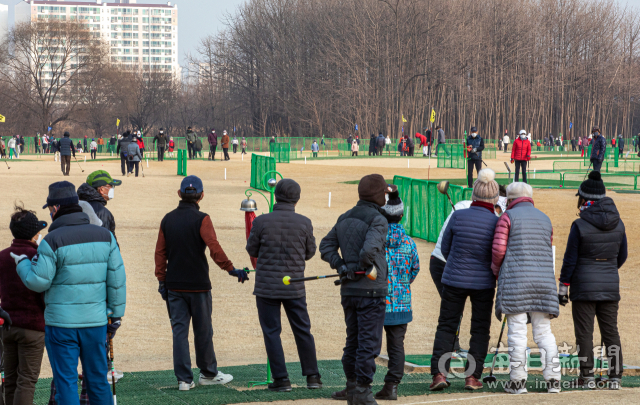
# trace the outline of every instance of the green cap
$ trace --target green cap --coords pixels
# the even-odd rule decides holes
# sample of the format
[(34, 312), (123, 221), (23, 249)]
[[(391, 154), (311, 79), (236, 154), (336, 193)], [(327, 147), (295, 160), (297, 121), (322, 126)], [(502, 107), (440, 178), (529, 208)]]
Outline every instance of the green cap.
[(121, 185), (122, 181), (120, 180), (114, 180), (107, 171), (101, 170), (97, 170), (99, 171), (95, 171), (88, 176), (86, 182), (90, 187), (97, 188), (103, 186), (110, 185), (117, 186)]

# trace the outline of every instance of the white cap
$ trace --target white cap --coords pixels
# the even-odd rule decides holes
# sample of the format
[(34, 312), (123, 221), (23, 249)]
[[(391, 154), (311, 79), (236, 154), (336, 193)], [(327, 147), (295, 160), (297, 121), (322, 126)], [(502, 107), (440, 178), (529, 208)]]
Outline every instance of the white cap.
[(526, 136), (526, 131), (523, 129), (522, 130), (521, 129), (519, 133), (520, 135), (525, 134)]
[(507, 186), (506, 190), (507, 194), (507, 199), (514, 199), (522, 197), (526, 197), (533, 198), (533, 191), (532, 187), (528, 184), (523, 182), (513, 182)]

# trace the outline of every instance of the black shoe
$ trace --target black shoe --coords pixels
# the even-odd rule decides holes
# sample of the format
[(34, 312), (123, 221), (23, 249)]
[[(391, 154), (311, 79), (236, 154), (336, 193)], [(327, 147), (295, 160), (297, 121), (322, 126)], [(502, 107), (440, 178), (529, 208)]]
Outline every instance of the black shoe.
[(377, 405), (377, 401), (374, 398), (373, 394), (369, 385), (364, 386), (358, 385), (353, 392), (353, 398), (352, 405)]
[(347, 380), (345, 389), (341, 391), (334, 392), (331, 394), (331, 398), (335, 400), (342, 400), (346, 401), (347, 399), (347, 395), (348, 393), (353, 391), (356, 387), (356, 381), (354, 380)]
[(375, 399), (386, 400), (397, 400), (397, 390), (398, 384), (391, 382), (385, 382), (384, 386), (383, 386), (382, 390), (375, 394)]
[(311, 375), (307, 376), (307, 388), (310, 389), (318, 389), (322, 388), (323, 385), (321, 380), (321, 376), (318, 374), (314, 375)]
[(278, 392), (288, 392), (292, 391), (292, 388), (290, 380), (286, 377), (284, 378), (274, 379), (273, 383), (268, 384), (268, 390)]

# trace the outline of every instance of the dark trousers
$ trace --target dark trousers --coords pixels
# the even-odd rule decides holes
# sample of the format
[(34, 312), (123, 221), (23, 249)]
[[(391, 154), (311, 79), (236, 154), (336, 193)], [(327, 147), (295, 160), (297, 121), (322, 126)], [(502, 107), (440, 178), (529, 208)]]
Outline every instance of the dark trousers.
[(237, 144), (233, 144), (233, 152), (234, 154), (237, 153), (238, 144), (237, 146)]
[(527, 171), (526, 173), (527, 167), (527, 161), (525, 160), (515, 160), (515, 181), (518, 182), (519, 178), (520, 170), (522, 170), (523, 180), (523, 182), (527, 183)]
[(312, 155), (313, 153), (313, 157), (317, 157), (318, 156), (318, 152), (313, 152)]
[(620, 337), (618, 332), (617, 321), (619, 301), (572, 301), (572, 312), (576, 342), (578, 349), (578, 356), (580, 360), (580, 374), (583, 376), (594, 376), (593, 332), (594, 328), (594, 317), (597, 317), (599, 329), (606, 349), (605, 355), (609, 360), (609, 376), (612, 378), (621, 378), (623, 371), (623, 361)]
[(414, 156), (414, 151), (415, 147), (410, 147), (409, 150), (409, 156)]
[(128, 161), (127, 164), (129, 173), (133, 173), (135, 167), (135, 177), (138, 177), (139, 171), (139, 166), (140, 162), (136, 161)]
[(157, 151), (157, 155), (158, 161), (163, 161), (164, 159), (165, 147), (163, 146), (158, 146)]
[(70, 169), (70, 165), (71, 157), (70, 155), (64, 156), (60, 156), (61, 165), (61, 169), (64, 175), (69, 175)]
[(506, 154), (508, 147), (508, 143), (505, 143), (504, 146), (504, 151)]
[(357, 151), (353, 151), (352, 154), (352, 156), (358, 156), (358, 152)]
[(192, 143), (188, 143), (188, 157), (189, 159), (193, 159), (194, 158), (196, 154), (195, 145)]
[(9, 405), (18, 404), (32, 404), (34, 396), (36, 384), (40, 373), (45, 344), (45, 336), (44, 332), (31, 330), (13, 326), (10, 330), (2, 330), (2, 336), (4, 347), (2, 355), (3, 356), (5, 379), (3, 383), (5, 403)]
[(270, 364), (273, 377), (277, 379), (288, 377), (280, 334), (282, 330), (281, 315), (281, 306), (283, 306), (295, 339), (302, 370), (302, 375), (306, 376), (319, 374), (317, 363), (315, 343), (314, 338), (310, 331), (311, 326), (307, 308), (306, 297), (295, 299), (272, 299), (261, 297), (256, 297), (259, 320), (263, 334), (267, 354)]
[(623, 156), (624, 150), (624, 148), (619, 148), (619, 157)]
[(468, 186), (469, 188), (473, 187), (473, 172), (474, 166), (477, 174), (481, 169), (482, 165), (482, 161), (480, 160), (467, 160), (468, 180)]
[(192, 320), (196, 358), (196, 364), (202, 374), (207, 377), (215, 377), (218, 372), (216, 359), (212, 340), (213, 334), (211, 315), (212, 315), (212, 301), (211, 292), (182, 292), (168, 291), (168, 301), (171, 313), (173, 331), (173, 352), (174, 372), (178, 381), (191, 383), (193, 379), (189, 346), (189, 325)]
[(387, 351), (389, 359), (388, 366), (388, 371), (384, 379), (385, 382), (399, 384), (401, 381), (404, 374), (404, 364), (405, 360), (404, 341), (408, 324), (402, 324), (400, 325), (385, 325), (384, 329), (387, 341)]
[[(443, 373), (447, 375), (449, 370), (450, 356), (444, 363), (444, 367), (440, 367), (440, 358), (452, 351), (458, 326), (464, 311), (466, 300), (469, 296), (472, 306), (470, 346), (467, 359), (475, 359), (475, 369), (471, 375), (477, 378), (481, 377), (490, 339), (490, 330), (493, 308), (494, 288), (475, 290), (452, 287), (445, 284), (443, 290), (440, 311), (433, 349), (431, 364), (431, 374)], [(465, 367), (469, 367), (470, 361)]]
[(122, 175), (125, 175), (127, 172), (128, 164), (127, 159), (123, 153), (121, 151), (120, 155), (121, 161), (121, 169)]
[(96, 156), (97, 150), (91, 150), (90, 153), (91, 159), (96, 159)]
[(241, 154), (246, 154), (246, 147), (243, 146), (242, 149)]
[(601, 169), (603, 161), (601, 161), (596, 158), (591, 158), (590, 160), (592, 164), (592, 167), (594, 171), (601, 171)]
[(38, 154), (40, 153), (40, 149), (39, 145), (36, 144), (35, 147), (35, 153)]
[(228, 148), (223, 148), (224, 160), (230, 160), (229, 154), (228, 152)]
[(210, 145), (210, 150), (209, 159), (211, 160), (215, 160), (215, 156), (217, 147), (217, 145)]
[[(447, 263), (433, 256), (431, 256), (430, 261), (430, 266), (429, 268), (432, 279), (441, 299), (442, 297), (443, 285), (441, 281), (442, 277), (446, 264)], [(459, 337), (457, 334), (455, 337), (454, 351), (460, 351)]]
[(356, 380), (359, 385), (368, 385), (372, 383), (376, 369), (375, 358), (380, 354), (382, 334), (384, 322), (386, 305), (384, 296), (375, 298), (354, 296), (343, 296), (341, 302), (344, 310), (347, 336), (342, 359), (343, 369), (348, 380)]

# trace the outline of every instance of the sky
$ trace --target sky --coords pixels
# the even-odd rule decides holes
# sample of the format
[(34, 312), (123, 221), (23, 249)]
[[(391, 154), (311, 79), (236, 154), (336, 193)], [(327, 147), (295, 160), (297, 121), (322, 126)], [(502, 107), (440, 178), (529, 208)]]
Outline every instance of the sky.
[[(179, 50), (181, 63), (184, 67), (186, 55), (190, 52), (194, 53), (200, 39), (210, 34), (214, 34), (225, 27), (223, 21), (226, 14), (232, 13), (246, 0), (171, 0), (173, 4), (178, 4), (178, 10)], [(13, 20), (14, 6), (20, 2), (17, 0), (0, 0), (0, 3), (9, 5), (9, 25), (13, 25)], [(627, 4), (632, 7), (640, 8), (640, 0), (610, 0), (617, 1), (621, 4)], [(138, 3), (153, 3), (166, 4), (166, 0), (137, 0)], [(95, 0), (75, 0), (95, 3)]]
[[(223, 20), (226, 14), (234, 12), (238, 6), (245, 2), (242, 0), (171, 0), (171, 4), (177, 4), (178, 8), (178, 21), (179, 41), (178, 48), (180, 55), (181, 64), (185, 66), (185, 57), (187, 53), (192, 52), (194, 53), (200, 39), (210, 34), (214, 34), (224, 28)], [(13, 26), (14, 16), (14, 6), (20, 2), (19, 0), (0, 0), (0, 3), (9, 5), (9, 26)], [(167, 0), (137, 0), (137, 3), (144, 4), (166, 4)], [(96, 0), (73, 0), (96, 4)], [(116, 0), (107, 0), (107, 2), (116, 2)]]

